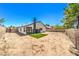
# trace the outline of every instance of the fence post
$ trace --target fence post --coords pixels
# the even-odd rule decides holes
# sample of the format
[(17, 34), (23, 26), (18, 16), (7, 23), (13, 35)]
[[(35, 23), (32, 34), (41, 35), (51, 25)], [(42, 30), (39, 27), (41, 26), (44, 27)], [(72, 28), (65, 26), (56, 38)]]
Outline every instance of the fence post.
[(76, 37), (77, 33), (76, 35), (76, 29), (75, 31), (75, 47), (77, 50), (77, 35)]
[(75, 36), (76, 46), (75, 44), (76, 48), (77, 49), (79, 50), (79, 33), (78, 29), (76, 30), (75, 31)]

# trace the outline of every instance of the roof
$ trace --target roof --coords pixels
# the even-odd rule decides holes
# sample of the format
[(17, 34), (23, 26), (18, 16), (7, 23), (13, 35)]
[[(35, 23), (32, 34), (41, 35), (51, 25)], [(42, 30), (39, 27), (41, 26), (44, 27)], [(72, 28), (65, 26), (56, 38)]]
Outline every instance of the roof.
[[(34, 24), (32, 23), (27, 25), (21, 26), (18, 27), (23, 27), (27, 26), (28, 28), (28, 26)], [(37, 21), (36, 23), (40, 23), (44, 25), (46, 27), (41, 21)]]

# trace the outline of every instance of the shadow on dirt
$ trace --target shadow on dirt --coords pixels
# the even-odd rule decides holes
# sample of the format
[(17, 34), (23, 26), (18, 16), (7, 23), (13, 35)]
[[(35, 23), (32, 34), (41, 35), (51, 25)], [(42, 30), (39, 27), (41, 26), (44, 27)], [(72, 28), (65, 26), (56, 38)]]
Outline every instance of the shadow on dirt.
[(24, 36), (26, 35), (18, 32), (15, 33), (18, 34), (20, 36)]

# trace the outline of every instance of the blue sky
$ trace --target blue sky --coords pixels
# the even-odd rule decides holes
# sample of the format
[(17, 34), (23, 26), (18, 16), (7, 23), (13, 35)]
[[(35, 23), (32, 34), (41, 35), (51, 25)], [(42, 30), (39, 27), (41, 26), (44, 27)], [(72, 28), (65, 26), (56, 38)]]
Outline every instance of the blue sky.
[(45, 24), (55, 25), (56, 24), (61, 24), (60, 20), (63, 19), (64, 13), (64, 8), (68, 5), (65, 3), (42, 3), (44, 4), (40, 3), (35, 3), (37, 4), (31, 3), (18, 3), (20, 4), (16, 3), (17, 4), (12, 3), (8, 3), (6, 4), (0, 4), (0, 18), (5, 18), (6, 22), (3, 24), (6, 26), (14, 25), (15, 26), (23, 25), (31, 23), (33, 21), (33, 17), (36, 17), (38, 21), (41, 21)]

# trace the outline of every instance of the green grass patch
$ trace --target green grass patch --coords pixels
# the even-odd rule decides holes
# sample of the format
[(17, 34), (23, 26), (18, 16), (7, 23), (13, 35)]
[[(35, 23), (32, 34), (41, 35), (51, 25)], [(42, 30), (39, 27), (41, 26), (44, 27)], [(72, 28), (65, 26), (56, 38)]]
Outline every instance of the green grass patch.
[(31, 34), (31, 36), (38, 39), (39, 38), (46, 36), (48, 34), (44, 34), (39, 33), (35, 34)]

